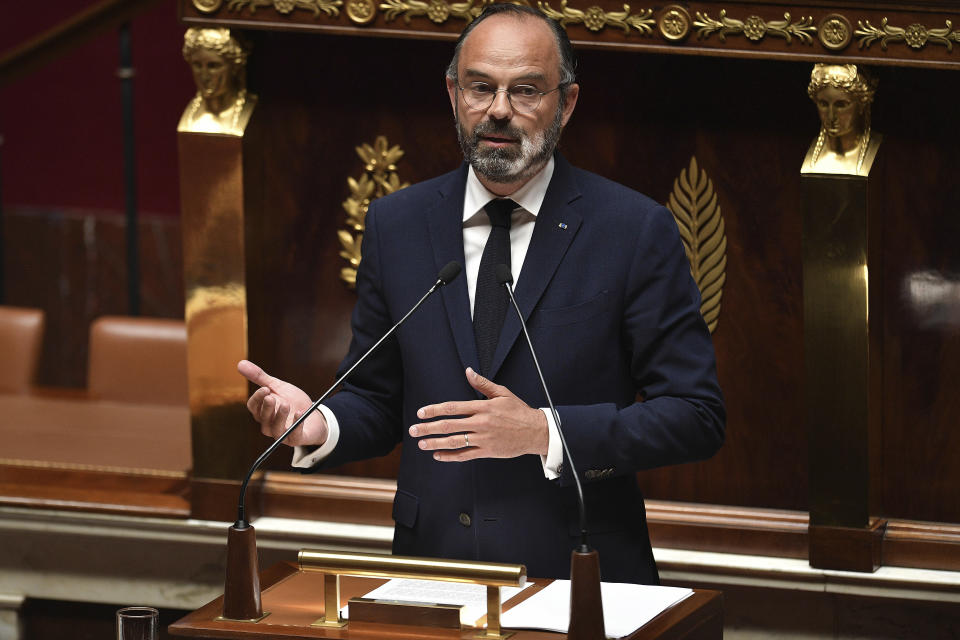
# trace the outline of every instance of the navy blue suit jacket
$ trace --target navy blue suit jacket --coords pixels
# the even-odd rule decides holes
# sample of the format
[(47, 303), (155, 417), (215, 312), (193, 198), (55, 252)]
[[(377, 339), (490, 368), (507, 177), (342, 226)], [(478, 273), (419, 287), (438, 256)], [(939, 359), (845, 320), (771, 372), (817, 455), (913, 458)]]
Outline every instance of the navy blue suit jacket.
[[(603, 580), (656, 583), (657, 575), (647, 532), (644, 507), (634, 474), (639, 470), (711, 457), (723, 441), (725, 416), (710, 336), (699, 312), (699, 293), (691, 277), (675, 221), (669, 211), (639, 193), (571, 166), (559, 155), (515, 290), (584, 486), (591, 543), (600, 553)], [(406, 433), (421, 406), (444, 401), (482, 397), (465, 381), (465, 367), (479, 368), (465, 278), (459, 277), (431, 298), (374, 357), (357, 369), (350, 383), (327, 403), (342, 424), (339, 443), (322, 467), (387, 453), (398, 443), (404, 443), (393, 512), (395, 522), (394, 552), (399, 554), (523, 563), (531, 576), (568, 578), (570, 553), (578, 541), (578, 511), (569, 464), (558, 481), (545, 479), (538, 455), (447, 464), (435, 461)], [(352, 363), (411, 307), (433, 283), (440, 268), (454, 259), (463, 265), (462, 216), (467, 167), (375, 200), (368, 213), (357, 285), (358, 300), (352, 317), (353, 339), (344, 367)], [(515, 313), (509, 309), (489, 377), (534, 407), (548, 406)]]

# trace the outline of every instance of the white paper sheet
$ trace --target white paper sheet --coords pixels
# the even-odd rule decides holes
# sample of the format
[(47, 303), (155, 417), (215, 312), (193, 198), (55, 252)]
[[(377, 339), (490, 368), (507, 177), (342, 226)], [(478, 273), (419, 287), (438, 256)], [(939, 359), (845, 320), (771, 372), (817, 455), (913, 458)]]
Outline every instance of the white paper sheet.
[[(460, 614), (462, 624), (475, 627), (477, 620), (486, 614), (486, 589), (484, 585), (458, 583), (435, 580), (403, 579), (392, 579), (383, 585), (366, 594), (365, 598), (400, 602), (442, 604), (462, 606)], [(501, 603), (505, 601), (533, 583), (528, 581), (524, 587), (501, 587)], [(343, 617), (348, 618), (349, 614), (348, 607), (344, 607)]]
[[(693, 593), (692, 589), (617, 583), (601, 583), (605, 631), (608, 638), (618, 638), (628, 635), (648, 622), (665, 610)], [(505, 628), (519, 628), (536, 629), (566, 633), (568, 628), (570, 604), (570, 582), (566, 580), (556, 580), (543, 590), (507, 611), (501, 617), (501, 626)]]

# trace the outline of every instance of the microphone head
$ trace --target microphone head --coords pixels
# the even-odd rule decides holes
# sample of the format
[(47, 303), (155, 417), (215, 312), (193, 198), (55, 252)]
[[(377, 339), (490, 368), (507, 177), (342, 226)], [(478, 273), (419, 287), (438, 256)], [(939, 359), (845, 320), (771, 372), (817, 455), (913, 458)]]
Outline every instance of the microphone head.
[(446, 285), (457, 277), (462, 270), (462, 266), (456, 261), (451, 261), (441, 269), (438, 275), (438, 279), (442, 285)]
[(497, 279), (500, 284), (513, 284), (513, 277), (510, 269), (507, 265), (503, 264), (498, 264), (495, 271)]

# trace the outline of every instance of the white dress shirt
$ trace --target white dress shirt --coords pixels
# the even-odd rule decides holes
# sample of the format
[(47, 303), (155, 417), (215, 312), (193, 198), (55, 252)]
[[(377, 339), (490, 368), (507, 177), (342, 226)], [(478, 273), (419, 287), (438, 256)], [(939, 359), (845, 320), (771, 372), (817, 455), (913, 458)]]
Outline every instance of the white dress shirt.
[[(473, 309), (480, 261), (491, 227), (489, 217), (483, 208), (491, 201), (498, 197), (483, 186), (471, 165), (468, 170), (463, 210), (463, 240), (465, 267), (471, 313)], [(520, 206), (512, 213), (510, 234), (511, 250), (511, 271), (516, 283), (522, 276), (522, 268), (532, 235), (536, 220), (554, 170), (554, 161), (552, 156), (543, 169), (509, 197)], [(292, 466), (302, 468), (309, 468), (326, 458), (334, 449), (339, 439), (340, 429), (336, 416), (322, 403), (318, 408), (326, 420), (329, 432), (328, 438), (324, 445), (311, 451), (309, 447), (295, 447)], [(552, 479), (559, 477), (559, 471), (562, 460), (562, 448), (556, 424), (549, 409), (541, 409), (547, 418), (549, 434), (548, 454), (541, 456), (545, 477)]]

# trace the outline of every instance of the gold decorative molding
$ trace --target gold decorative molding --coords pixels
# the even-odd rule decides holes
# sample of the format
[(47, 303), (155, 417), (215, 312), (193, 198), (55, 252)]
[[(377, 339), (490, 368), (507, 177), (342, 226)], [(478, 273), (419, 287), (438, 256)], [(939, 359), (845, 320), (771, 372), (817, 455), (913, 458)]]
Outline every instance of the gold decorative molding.
[(227, 7), (229, 11), (241, 12), (248, 7), (251, 15), (259, 8), (271, 6), (280, 14), (289, 14), (296, 9), (311, 10), (316, 17), (322, 12), (332, 17), (339, 15), (339, 7), (343, 6), (343, 0), (230, 0)]
[(538, 1), (538, 9), (548, 17), (557, 20), (564, 28), (569, 24), (583, 24), (589, 31), (598, 32), (608, 26), (621, 27), (625, 34), (629, 34), (632, 27), (644, 35), (651, 35), (656, 22), (652, 16), (654, 12), (650, 9), (644, 9), (635, 14), (631, 14), (630, 5), (624, 4), (622, 12), (606, 12), (600, 7), (595, 5), (583, 10), (573, 9), (568, 6), (567, 0), (561, 0), (560, 11), (554, 10), (548, 2)]
[(838, 51), (845, 48), (850, 44), (853, 34), (853, 29), (849, 20), (845, 16), (835, 13), (825, 16), (821, 21), (818, 28), (818, 36), (821, 43), (825, 48), (834, 51)]
[(661, 35), (667, 40), (671, 42), (679, 42), (685, 39), (688, 35), (691, 29), (692, 23), (690, 16), (686, 9), (678, 5), (671, 5), (666, 7), (662, 10), (657, 24)]
[(400, 183), (396, 165), (405, 153), (397, 144), (389, 148), (386, 136), (377, 136), (373, 146), (365, 143), (355, 148), (357, 154), (364, 163), (364, 173), (357, 179), (347, 177), (350, 195), (342, 204), (343, 208), (347, 215), (347, 229), (338, 230), (338, 237), (342, 248), (339, 255), (348, 262), (349, 266), (342, 268), (340, 274), (341, 279), (351, 288), (355, 287), (357, 270), (362, 258), (361, 251), (362, 239), (365, 228), (365, 219), (370, 203), (375, 199), (407, 187), (409, 183)]
[(469, 22), (479, 15), (487, 4), (489, 4), (494, 0), (480, 0), (476, 2), (472, 0), (450, 4), (443, 0), (387, 0), (378, 6), (384, 13), (385, 20), (389, 22), (402, 15), (406, 23), (410, 23), (412, 17), (425, 15), (436, 24), (441, 24), (447, 21), (451, 16), (465, 20)]
[(858, 44), (861, 49), (869, 48), (873, 43), (879, 41), (882, 50), (886, 51), (889, 43), (905, 42), (908, 46), (916, 50), (923, 49), (927, 43), (932, 43), (945, 45), (948, 52), (952, 52), (953, 45), (951, 41), (960, 41), (960, 31), (952, 31), (952, 23), (949, 19), (945, 20), (945, 28), (936, 29), (927, 27), (918, 23), (911, 24), (904, 28), (888, 25), (888, 17), (883, 17), (878, 28), (874, 26), (867, 20), (860, 20), (855, 35), (859, 37)]
[(813, 17), (802, 17), (799, 21), (793, 22), (790, 12), (784, 13), (784, 21), (766, 21), (756, 15), (748, 15), (745, 20), (727, 18), (725, 8), (719, 12), (719, 21), (712, 18), (704, 12), (696, 12), (696, 19), (693, 25), (698, 28), (698, 38), (706, 39), (716, 32), (720, 41), (725, 43), (727, 35), (736, 34), (742, 34), (751, 41), (757, 42), (769, 35), (783, 37), (789, 45), (794, 37), (806, 44), (812, 44), (813, 40), (812, 34), (817, 34), (817, 28), (813, 23)]
[(354, 23), (360, 25), (368, 24), (375, 19), (377, 11), (377, 6), (375, 0), (347, 0), (345, 11), (348, 18)]
[(718, 325), (723, 287), (725, 283), (726, 245), (725, 225), (713, 186), (705, 171), (699, 168), (695, 157), (691, 157), (689, 167), (683, 170), (674, 183), (674, 187), (667, 204), (678, 225), (683, 244), (690, 264), (691, 273), (701, 292), (701, 312), (712, 334)]
[(193, 6), (199, 11), (203, 13), (214, 13), (222, 6), (222, 0), (192, 0)]

